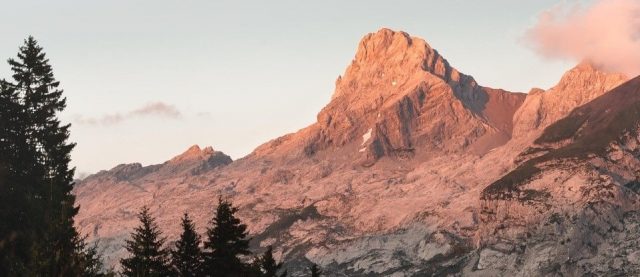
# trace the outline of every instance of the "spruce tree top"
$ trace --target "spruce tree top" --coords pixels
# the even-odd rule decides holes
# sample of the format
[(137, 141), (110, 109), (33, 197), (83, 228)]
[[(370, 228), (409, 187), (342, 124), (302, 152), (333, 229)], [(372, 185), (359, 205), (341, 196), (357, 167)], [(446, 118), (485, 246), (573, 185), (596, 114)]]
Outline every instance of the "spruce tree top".
[[(58, 88), (60, 83), (55, 80), (52, 68), (42, 48), (31, 35), (25, 41), (23, 46), (21, 46), (17, 55), (17, 59), (9, 59), (8, 62), (13, 72), (12, 76), (15, 82), (15, 86), (22, 89), (21, 94), (22, 92), (26, 106), (31, 105), (47, 103), (46, 110), (52, 114), (44, 114), (41, 116), (54, 116), (55, 112), (62, 111), (66, 106), (66, 98), (62, 97), (63, 90)], [(38, 108), (36, 107), (27, 107), (30, 108)]]
[(140, 225), (134, 229), (130, 239), (126, 241), (125, 247), (132, 256), (128, 258), (122, 259), (121, 262), (123, 269), (123, 275), (128, 276), (165, 276), (169, 273), (168, 258), (168, 251), (163, 246), (165, 240), (154, 219), (150, 214), (148, 207), (144, 206), (139, 214)]
[(234, 255), (248, 255), (252, 253), (248, 250), (250, 239), (247, 238), (247, 225), (241, 223), (240, 219), (235, 216), (239, 208), (232, 206), (231, 202), (220, 197), (218, 202), (218, 206), (216, 210), (216, 214), (212, 221), (213, 226), (207, 230), (207, 235), (209, 240), (205, 243), (205, 248), (213, 249), (214, 251), (219, 251), (231, 253)]
[[(68, 167), (71, 160), (70, 153), (76, 144), (67, 142), (70, 124), (62, 125), (56, 114), (66, 108), (66, 98), (62, 96), (63, 90), (59, 88), (60, 83), (55, 79), (51, 65), (42, 48), (33, 37), (29, 36), (20, 48), (16, 58), (8, 60), (14, 81), (11, 85), (19, 95), (24, 114), (23, 123), (25, 127), (25, 136), (30, 140), (30, 144), (35, 147), (35, 157), (42, 166), (46, 178), (56, 183), (63, 184), (62, 194), (67, 194), (71, 189), (73, 181), (74, 169)], [(65, 199), (64, 201), (71, 203), (73, 199)]]
[(283, 264), (277, 262), (273, 256), (273, 250), (272, 246), (268, 246), (267, 250), (266, 250), (262, 256), (257, 259), (258, 270), (260, 271), (260, 276), (265, 277), (277, 277), (284, 276), (288, 275), (285, 270), (280, 276), (278, 273), (281, 269)]
[(210, 276), (245, 276), (250, 267), (241, 260), (240, 256), (252, 254), (249, 250), (249, 243), (250, 239), (247, 238), (247, 226), (241, 223), (240, 219), (236, 217), (237, 208), (232, 205), (230, 201), (219, 198), (218, 205), (215, 216), (210, 222), (210, 226), (207, 230), (207, 239), (204, 244), (205, 251), (204, 256), (204, 265), (205, 275)]
[(199, 247), (201, 242), (201, 240), (195, 229), (195, 225), (189, 217), (187, 213), (185, 213), (182, 219), (182, 233), (175, 245), (175, 249), (171, 251), (173, 270), (180, 276), (202, 276), (202, 253)]

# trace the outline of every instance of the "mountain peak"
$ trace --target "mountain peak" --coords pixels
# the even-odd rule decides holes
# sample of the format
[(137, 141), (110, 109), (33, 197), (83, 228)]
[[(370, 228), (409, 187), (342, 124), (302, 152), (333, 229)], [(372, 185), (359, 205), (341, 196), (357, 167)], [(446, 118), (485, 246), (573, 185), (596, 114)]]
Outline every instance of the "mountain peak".
[(405, 32), (383, 28), (374, 33), (367, 34), (361, 39), (354, 59), (343, 75), (336, 81), (336, 88), (333, 98), (343, 96), (360, 97), (363, 92), (367, 93), (370, 100), (388, 96), (394, 92), (410, 89), (425, 79), (425, 72), (447, 83), (452, 82), (457, 83), (465, 76), (450, 66), (444, 58), (423, 39), (411, 36)]
[(387, 28), (381, 28), (380, 30), (368, 34), (363, 37), (363, 41), (370, 40), (380, 40), (399, 39), (403, 39), (409, 42), (410, 44), (411, 40), (411, 36), (407, 33), (403, 31), (397, 31)]
[(189, 147), (185, 153), (193, 153), (200, 152), (201, 150), (200, 146), (196, 144), (197, 145), (191, 145), (193, 146)]
[(190, 147), (186, 150), (186, 151), (179, 155), (171, 159), (170, 162), (179, 162), (196, 159), (201, 159), (205, 158), (209, 156), (215, 152), (213, 148), (210, 146), (206, 147), (202, 150), (199, 145), (194, 145)]
[(395, 31), (384, 28), (374, 33), (370, 33), (363, 37), (359, 45), (356, 57), (356, 61), (362, 61), (380, 57), (380, 54), (399, 54), (411, 46), (413, 41), (410, 35), (401, 31)]
[(585, 60), (566, 72), (564, 74), (559, 82), (553, 87), (547, 91), (533, 90), (528, 95), (524, 103), (514, 116), (514, 123), (513, 136), (527, 136), (531, 134), (536, 130), (540, 130), (569, 114), (571, 110), (588, 102), (604, 94), (628, 80), (624, 74), (606, 72), (602, 70), (596, 65), (589, 61)]
[[(317, 116), (317, 125), (300, 136), (306, 145), (304, 153), (314, 153), (319, 150), (335, 146), (339, 147), (352, 143), (361, 144), (356, 151), (366, 157), (364, 164), (369, 164), (381, 157), (389, 155), (405, 157), (412, 155), (419, 144), (434, 149), (458, 150), (471, 145), (478, 138), (499, 133), (502, 138), (511, 131), (510, 116), (525, 97), (498, 90), (493, 90), (479, 86), (473, 78), (458, 71), (423, 39), (411, 36), (404, 32), (384, 28), (366, 35), (360, 41), (355, 57), (342, 76), (338, 78), (332, 100)], [(490, 108), (505, 113), (486, 111)], [(505, 116), (508, 120), (495, 120)]]
[(601, 88), (602, 90), (607, 91), (628, 80), (628, 78), (625, 74), (605, 71), (595, 64), (587, 60), (584, 60), (565, 73), (558, 84), (554, 89), (567, 89), (565, 88), (586, 89)]
[(598, 71), (597, 66), (592, 62), (588, 60), (582, 60), (579, 64), (575, 66), (572, 70), (581, 71), (581, 72), (588, 71)]
[[(396, 31), (386, 28), (382, 28), (376, 32), (365, 35), (361, 40), (358, 47), (354, 61), (355, 64), (370, 66), (373, 64), (382, 64), (387, 67), (394, 66), (402, 66), (408, 70), (415, 68), (429, 71), (444, 78), (445, 72), (434, 72), (450, 69), (448, 62), (441, 57), (425, 40), (417, 37), (413, 37), (403, 31)], [(442, 67), (437, 69), (434, 67)]]

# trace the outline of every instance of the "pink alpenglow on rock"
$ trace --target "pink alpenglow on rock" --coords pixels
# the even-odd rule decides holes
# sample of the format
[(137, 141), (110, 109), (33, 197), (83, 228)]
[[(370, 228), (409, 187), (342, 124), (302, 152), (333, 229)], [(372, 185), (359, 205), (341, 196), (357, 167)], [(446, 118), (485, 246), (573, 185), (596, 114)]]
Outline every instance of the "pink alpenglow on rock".
[(303, 265), (314, 262), (329, 276), (527, 276), (640, 275), (640, 172), (640, 77), (628, 81), (624, 74), (610, 73), (586, 61), (565, 73), (557, 85), (548, 90), (532, 89), (528, 95), (480, 86), (473, 77), (459, 72), (423, 40), (398, 31), (382, 29), (361, 39), (355, 58), (338, 81), (331, 101), (318, 113), (317, 122), (294, 133), (287, 134), (264, 143), (247, 156), (234, 161), (221, 152), (195, 146), (165, 163), (154, 165), (126, 164), (90, 176), (79, 182), (74, 190), (81, 208), (75, 221), (82, 233), (97, 242), (109, 265), (116, 265), (125, 253), (121, 245), (137, 222), (136, 213), (146, 204), (171, 242), (178, 238), (182, 214), (188, 211), (201, 234), (210, 221), (217, 196), (229, 197), (239, 209), (238, 215), (248, 227), (254, 252), (273, 245), (275, 259), (284, 261), (294, 276), (307, 274)]

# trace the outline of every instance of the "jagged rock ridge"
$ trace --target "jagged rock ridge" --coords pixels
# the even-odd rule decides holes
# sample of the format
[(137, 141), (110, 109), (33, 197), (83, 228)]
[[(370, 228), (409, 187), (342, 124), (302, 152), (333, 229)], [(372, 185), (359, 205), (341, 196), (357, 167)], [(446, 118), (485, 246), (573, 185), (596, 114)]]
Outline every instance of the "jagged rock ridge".
[(514, 136), (522, 136), (533, 131), (543, 129), (552, 123), (566, 116), (574, 108), (584, 104), (607, 92), (629, 79), (623, 74), (603, 72), (587, 61), (584, 61), (564, 74), (562, 78), (558, 84), (547, 91), (534, 90), (528, 94), (522, 106), (514, 116)]
[(362, 156), (361, 160), (366, 164), (371, 164), (383, 156), (413, 156), (417, 150), (426, 151), (433, 150), (458, 151), (471, 148), (480, 152), (485, 152), (507, 141), (511, 135), (511, 117), (524, 100), (525, 95), (479, 86), (472, 77), (461, 73), (450, 65), (439, 53), (421, 39), (387, 29), (382, 29), (364, 37), (359, 44), (355, 58), (343, 74), (336, 82), (336, 88), (331, 101), (318, 115), (317, 123), (296, 134), (284, 137), (259, 148), (256, 153), (265, 154), (274, 151), (281, 156), (286, 152), (300, 153), (289, 148), (303, 149), (303, 154), (309, 156), (328, 148), (355, 145)]
[[(580, 241), (569, 254), (584, 250), (585, 238), (593, 238), (592, 245), (614, 242), (614, 237), (589, 235), (589, 227), (601, 230), (614, 226), (617, 237), (635, 238), (633, 219), (639, 215), (625, 214), (633, 206), (630, 195), (640, 182), (628, 182), (622, 190), (620, 175), (630, 181), (630, 170), (616, 167), (616, 162), (605, 162), (600, 153), (589, 163), (608, 170), (588, 170), (573, 161), (550, 159), (535, 165), (537, 178), (520, 179), (516, 185), (520, 190), (513, 199), (489, 197), (491, 187), (532, 160), (577, 142), (578, 138), (549, 141), (545, 139), (557, 129), (553, 124), (579, 105), (585, 104), (626, 80), (622, 75), (605, 73), (585, 63), (568, 72), (555, 88), (526, 95), (482, 87), (470, 76), (460, 73), (423, 40), (399, 32), (383, 29), (362, 39), (354, 60), (337, 82), (332, 101), (318, 114), (318, 122), (293, 134), (283, 136), (258, 147), (252, 154), (233, 162), (219, 154), (212, 166), (192, 171), (211, 160), (204, 150), (193, 149), (159, 166), (123, 165), (87, 178), (75, 188), (81, 208), (77, 221), (80, 229), (98, 242), (110, 265), (123, 255), (122, 242), (136, 223), (135, 214), (142, 205), (149, 205), (171, 240), (177, 237), (181, 213), (190, 212), (201, 233), (211, 216), (217, 195), (232, 197), (252, 235), (254, 250), (274, 244), (276, 257), (283, 259), (293, 275), (298, 277), (309, 260), (319, 264), (331, 275), (367, 275), (424, 276), (449, 274), (490, 276), (509, 275), (589, 274), (610, 268), (601, 260), (618, 255), (615, 248), (603, 247), (604, 252), (593, 255), (574, 255), (583, 268), (567, 266), (562, 253), (568, 240)], [(631, 138), (614, 156), (633, 166), (636, 161)], [(636, 272), (634, 253), (619, 265), (628, 266), (627, 273)], [(602, 223), (601, 218), (613, 218), (624, 224)], [(624, 114), (629, 106), (621, 106), (614, 114)], [(586, 133), (591, 125), (585, 124), (578, 131)], [(634, 248), (634, 243), (626, 243), (621, 249)], [(550, 236), (560, 228), (562, 237)], [(534, 143), (548, 125), (549, 131)], [(638, 122), (633, 113), (627, 122)], [(561, 125), (574, 122), (568, 119), (557, 123)], [(595, 114), (583, 122), (593, 122)], [(604, 196), (615, 194), (614, 201)], [(587, 108), (601, 113), (601, 108)], [(638, 86), (635, 81), (626, 87)]]
[(186, 174), (195, 175), (205, 171), (230, 164), (232, 160), (230, 157), (222, 152), (213, 150), (211, 146), (201, 149), (198, 145), (194, 145), (181, 154), (162, 164), (143, 166), (139, 163), (125, 164), (121, 164), (108, 171), (102, 171), (96, 174), (88, 176), (81, 184), (91, 180), (93, 178), (114, 178), (118, 181), (132, 181), (139, 178), (146, 177), (150, 174), (154, 177), (178, 176)]
[[(485, 257), (485, 266), (507, 273), (546, 275), (609, 275), (630, 276), (640, 274), (637, 243), (626, 243), (640, 238), (635, 220), (639, 217), (638, 173), (640, 149), (640, 77), (637, 77), (584, 105), (575, 109), (566, 117), (549, 126), (526, 153), (534, 156), (485, 188), (482, 194), (481, 228), (477, 235), (480, 241), (489, 245), (497, 241), (514, 249), (521, 249), (499, 253), (482, 250), (479, 257)], [(495, 260), (497, 254), (501, 260)]]

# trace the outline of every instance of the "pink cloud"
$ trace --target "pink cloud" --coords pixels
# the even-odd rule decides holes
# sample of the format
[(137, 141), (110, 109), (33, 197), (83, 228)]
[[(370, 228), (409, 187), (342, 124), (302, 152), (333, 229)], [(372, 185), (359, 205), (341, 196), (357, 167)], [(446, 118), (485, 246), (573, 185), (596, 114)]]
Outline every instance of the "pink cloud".
[(563, 3), (555, 6), (539, 15), (535, 26), (528, 30), (525, 35), (525, 39), (529, 46), (544, 57), (551, 59), (566, 59), (575, 61), (588, 60), (606, 70), (625, 73), (632, 77), (640, 74), (640, 0), (598, 0), (588, 7)]
[(181, 114), (174, 106), (166, 104), (162, 102), (154, 102), (156, 103), (151, 103), (144, 106), (138, 109), (136, 109), (130, 112), (130, 115), (157, 115), (172, 118), (177, 118), (181, 116)]
[(150, 103), (144, 106), (125, 113), (121, 113), (107, 114), (99, 118), (85, 117), (78, 115), (75, 119), (76, 123), (84, 125), (105, 125), (105, 126), (118, 124), (134, 118), (148, 116), (155, 116), (176, 119), (181, 117), (180, 111), (173, 106), (160, 102), (153, 102), (155, 103)]

